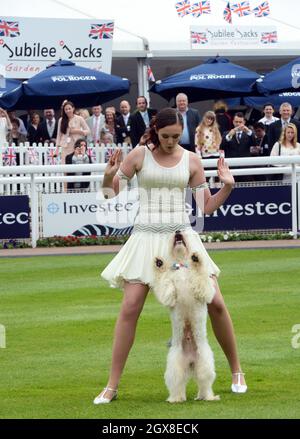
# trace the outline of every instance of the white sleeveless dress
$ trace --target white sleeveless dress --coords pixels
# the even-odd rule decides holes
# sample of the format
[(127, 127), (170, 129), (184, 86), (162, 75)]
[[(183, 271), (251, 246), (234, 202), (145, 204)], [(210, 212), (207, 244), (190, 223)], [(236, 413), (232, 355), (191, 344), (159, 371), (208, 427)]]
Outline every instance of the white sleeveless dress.
[(185, 192), (190, 178), (189, 165), (189, 152), (184, 149), (182, 157), (178, 164), (172, 167), (164, 167), (158, 164), (154, 158), (151, 151), (145, 146), (145, 154), (142, 168), (137, 174), (140, 207), (135, 220), (133, 232), (129, 239), (100, 275), (109, 282), (111, 287), (122, 288), (124, 281), (147, 284), (150, 288), (153, 284), (153, 271), (154, 259), (159, 256), (163, 258), (167, 258), (170, 247), (170, 241), (174, 236), (174, 232), (179, 230), (184, 232), (191, 250), (201, 253), (206, 263), (210, 274), (219, 276), (220, 270), (208, 255), (198, 234), (192, 228), (187, 214), (185, 210)]

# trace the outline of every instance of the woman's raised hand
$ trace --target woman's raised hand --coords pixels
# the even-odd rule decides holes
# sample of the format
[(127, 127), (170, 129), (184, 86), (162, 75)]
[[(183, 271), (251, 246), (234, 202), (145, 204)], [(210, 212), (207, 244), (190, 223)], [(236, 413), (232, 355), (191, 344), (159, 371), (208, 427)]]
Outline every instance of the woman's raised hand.
[(220, 158), (218, 161), (218, 176), (221, 182), (227, 185), (231, 185), (233, 186), (235, 182), (234, 178), (224, 158)]
[(114, 177), (118, 170), (120, 166), (122, 157), (122, 151), (119, 149), (117, 149), (110, 157), (105, 170), (105, 175), (109, 177)]

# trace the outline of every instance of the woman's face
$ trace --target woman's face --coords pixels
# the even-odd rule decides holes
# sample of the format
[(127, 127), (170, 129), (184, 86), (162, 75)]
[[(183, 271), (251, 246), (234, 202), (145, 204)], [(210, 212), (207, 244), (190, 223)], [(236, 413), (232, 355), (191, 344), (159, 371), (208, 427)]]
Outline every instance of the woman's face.
[(65, 113), (69, 118), (73, 116), (74, 114), (74, 109), (75, 111), (74, 106), (73, 108), (70, 104), (66, 104), (68, 105), (65, 105), (64, 110)]
[(34, 125), (38, 125), (40, 121), (40, 116), (38, 114), (34, 114), (32, 118), (32, 122)]
[(112, 111), (108, 111), (107, 110), (106, 115), (107, 122), (113, 122), (114, 120), (114, 113)]
[(294, 130), (291, 128), (287, 128), (286, 131), (286, 139), (291, 142), (293, 141), (294, 137)]
[(182, 126), (179, 124), (173, 124), (175, 125), (170, 125), (160, 129), (157, 132), (158, 137), (160, 146), (163, 151), (165, 152), (172, 153), (177, 145), (182, 134)]
[(13, 133), (17, 133), (19, 129), (19, 127), (17, 123), (12, 123), (12, 131)]
[(214, 117), (209, 115), (204, 117), (206, 118), (204, 119), (205, 123), (207, 126), (211, 126), (214, 122)]

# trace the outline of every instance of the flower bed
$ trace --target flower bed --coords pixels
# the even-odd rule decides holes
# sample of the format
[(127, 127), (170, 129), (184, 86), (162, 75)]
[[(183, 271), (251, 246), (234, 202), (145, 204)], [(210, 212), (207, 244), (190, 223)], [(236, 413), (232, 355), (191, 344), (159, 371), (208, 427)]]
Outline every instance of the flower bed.
[[(121, 245), (125, 243), (130, 236), (99, 236), (93, 235), (91, 236), (82, 237), (68, 236), (64, 237), (60, 236), (56, 236), (52, 237), (39, 239), (37, 242), (37, 247), (67, 247), (101, 245)], [(241, 241), (266, 240), (272, 240), (293, 239), (293, 232), (277, 233), (260, 233), (216, 232), (212, 232), (199, 235), (204, 243), (218, 242)], [(0, 242), (0, 249), (30, 248), (31, 247), (30, 243), (11, 239), (6, 241)]]

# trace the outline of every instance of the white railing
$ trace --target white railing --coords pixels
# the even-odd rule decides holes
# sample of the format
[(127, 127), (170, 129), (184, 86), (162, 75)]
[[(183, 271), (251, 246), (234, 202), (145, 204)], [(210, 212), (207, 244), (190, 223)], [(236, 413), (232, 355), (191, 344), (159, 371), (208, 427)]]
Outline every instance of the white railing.
[[(53, 144), (30, 144), (28, 142), (18, 145), (5, 143), (0, 148), (0, 176), (5, 174), (2, 171), (4, 167), (9, 167), (11, 177), (19, 176), (24, 177), (28, 174), (27, 172), (28, 166), (35, 165), (43, 166), (40, 169), (40, 175), (49, 176), (49, 178), (52, 174), (64, 176), (61, 172), (54, 172), (53, 166), (61, 164), (61, 148), (59, 148), (59, 153), (57, 157), (55, 156), (56, 148)], [(106, 163), (109, 157), (116, 148), (121, 148), (124, 158), (133, 147), (127, 144), (112, 144), (108, 145), (100, 144), (95, 144), (88, 144), (87, 153), (90, 156), (92, 163)], [(0, 183), (0, 193), (7, 195), (18, 192), (27, 193), (27, 189), (24, 181), (19, 180), (18, 183), (12, 183), (12, 179), (4, 188)], [(48, 192), (51, 191), (62, 191), (62, 184), (49, 179), (49, 181), (43, 183), (43, 189)], [(91, 184), (91, 189), (96, 190), (98, 189), (96, 181)], [(45, 165), (52, 166), (47, 171)], [(13, 170), (17, 165), (17, 172)]]
[[(38, 217), (39, 207), (38, 195), (39, 185), (64, 182), (87, 181), (100, 183), (103, 179), (103, 175), (106, 164), (102, 163), (99, 164), (73, 165), (34, 165), (22, 166), (0, 167), (0, 185), (15, 184), (29, 185), (29, 194), (31, 201), (31, 233), (32, 247), (36, 247), (39, 231)], [(229, 167), (240, 166), (247, 166), (247, 168), (237, 169), (232, 169), (233, 175), (268, 175), (281, 173), (291, 175), (292, 207), (292, 230), (294, 238), (297, 238), (297, 173), (300, 173), (300, 156), (291, 156), (287, 157), (281, 156), (279, 157), (236, 158), (226, 159)], [(202, 160), (202, 162), (205, 168), (217, 167), (217, 160)], [(72, 173), (91, 172), (91, 175), (70, 176), (62, 175), (65, 173)], [(217, 176), (217, 170), (206, 170), (204, 174), (208, 177), (213, 176)], [(266, 167), (271, 164), (274, 167)], [(265, 167), (254, 167), (266, 165)]]

